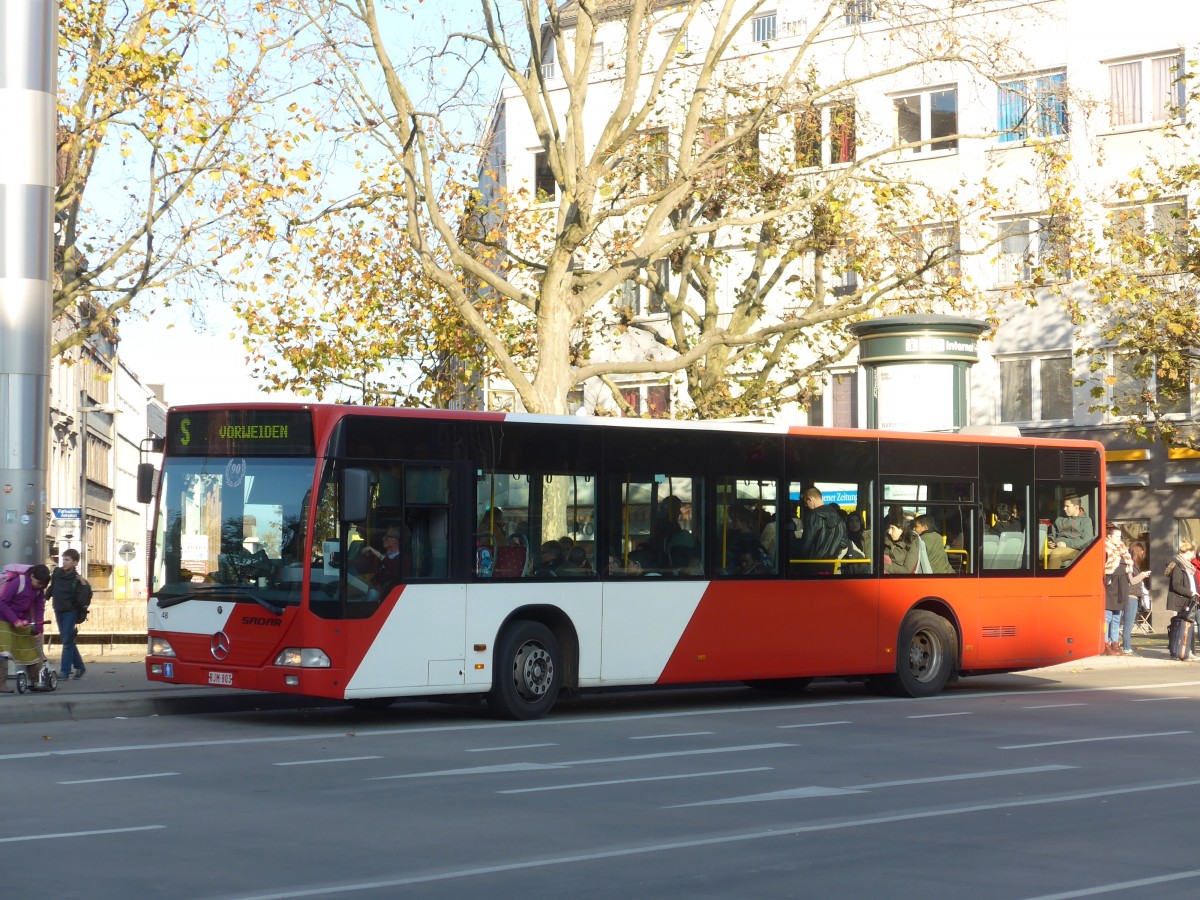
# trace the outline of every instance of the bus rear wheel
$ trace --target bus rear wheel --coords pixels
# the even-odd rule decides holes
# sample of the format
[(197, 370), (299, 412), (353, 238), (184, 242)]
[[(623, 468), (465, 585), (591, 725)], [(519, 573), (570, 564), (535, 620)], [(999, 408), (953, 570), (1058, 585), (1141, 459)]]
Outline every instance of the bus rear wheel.
[(897, 662), (895, 674), (887, 677), (885, 684), (891, 694), (916, 698), (929, 697), (939, 693), (955, 670), (957, 651), (957, 643), (954, 630), (946, 619), (926, 610), (914, 610), (907, 615), (901, 624), (897, 646)]
[(553, 706), (560, 690), (562, 666), (558, 642), (549, 628), (538, 622), (521, 620), (513, 623), (502, 633), (496, 648), (494, 682), (488, 697), (489, 706), (498, 717), (516, 720), (536, 719), (546, 715)]

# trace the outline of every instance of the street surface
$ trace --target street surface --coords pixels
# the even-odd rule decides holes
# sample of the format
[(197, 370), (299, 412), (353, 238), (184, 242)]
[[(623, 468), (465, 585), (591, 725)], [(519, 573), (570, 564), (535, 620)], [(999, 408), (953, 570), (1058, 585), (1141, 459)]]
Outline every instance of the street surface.
[(370, 716), (344, 708), (6, 724), (0, 732), (0, 794), (6, 814), (0, 828), (5, 896), (198, 898), (385, 897), (870, 897), (909, 898), (1186, 897), (1200, 893), (1200, 868), (1194, 838), (1200, 807), (1200, 664), (1164, 664), (1140, 669), (1087, 668), (962, 680), (935, 699), (917, 701), (876, 698), (855, 684), (819, 683), (796, 697), (732, 687), (594, 695), (564, 703), (550, 719), (529, 723), (497, 723), (478, 706), (411, 702)]

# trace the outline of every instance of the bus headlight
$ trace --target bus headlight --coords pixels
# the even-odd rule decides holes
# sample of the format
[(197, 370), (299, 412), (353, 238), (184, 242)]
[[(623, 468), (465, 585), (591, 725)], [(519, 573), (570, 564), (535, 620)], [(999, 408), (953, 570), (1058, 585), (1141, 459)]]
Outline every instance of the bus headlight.
[(175, 657), (176, 654), (169, 642), (165, 639), (160, 637), (148, 637), (148, 655), (152, 656), (169, 657)]
[(310, 668), (328, 668), (332, 665), (327, 655), (318, 648), (285, 648), (276, 658), (274, 664), (280, 666)]

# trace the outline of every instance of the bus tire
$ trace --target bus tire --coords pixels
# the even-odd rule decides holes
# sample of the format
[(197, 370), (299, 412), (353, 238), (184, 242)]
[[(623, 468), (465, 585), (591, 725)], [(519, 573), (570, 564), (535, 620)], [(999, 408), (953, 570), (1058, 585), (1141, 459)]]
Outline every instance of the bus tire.
[(510, 624), (503, 632), (497, 644), (495, 656), (495, 672), (493, 686), (488, 695), (489, 707), (498, 717), (515, 720), (529, 720), (545, 716), (554, 705), (560, 689), (563, 670), (558, 642), (549, 628), (539, 622), (519, 620)]
[(887, 678), (887, 685), (895, 695), (915, 698), (930, 697), (940, 692), (956, 669), (957, 643), (955, 633), (949, 622), (942, 617), (926, 610), (913, 610), (907, 614), (901, 624), (897, 646), (896, 673)]

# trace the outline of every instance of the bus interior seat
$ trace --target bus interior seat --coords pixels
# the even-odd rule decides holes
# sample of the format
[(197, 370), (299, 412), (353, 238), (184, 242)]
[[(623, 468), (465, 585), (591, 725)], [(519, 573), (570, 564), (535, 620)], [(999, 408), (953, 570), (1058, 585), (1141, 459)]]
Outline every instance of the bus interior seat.
[(996, 568), (996, 559), (999, 549), (999, 536), (992, 534), (985, 534), (983, 537), (983, 566), (985, 570)]
[(493, 577), (500, 578), (517, 578), (523, 576), (527, 559), (527, 552), (524, 546), (508, 544), (497, 548)]
[(1022, 567), (1025, 542), (1024, 534), (1020, 532), (1004, 532), (998, 536), (998, 547), (993, 564), (993, 568), (1002, 569), (1018, 569)]

